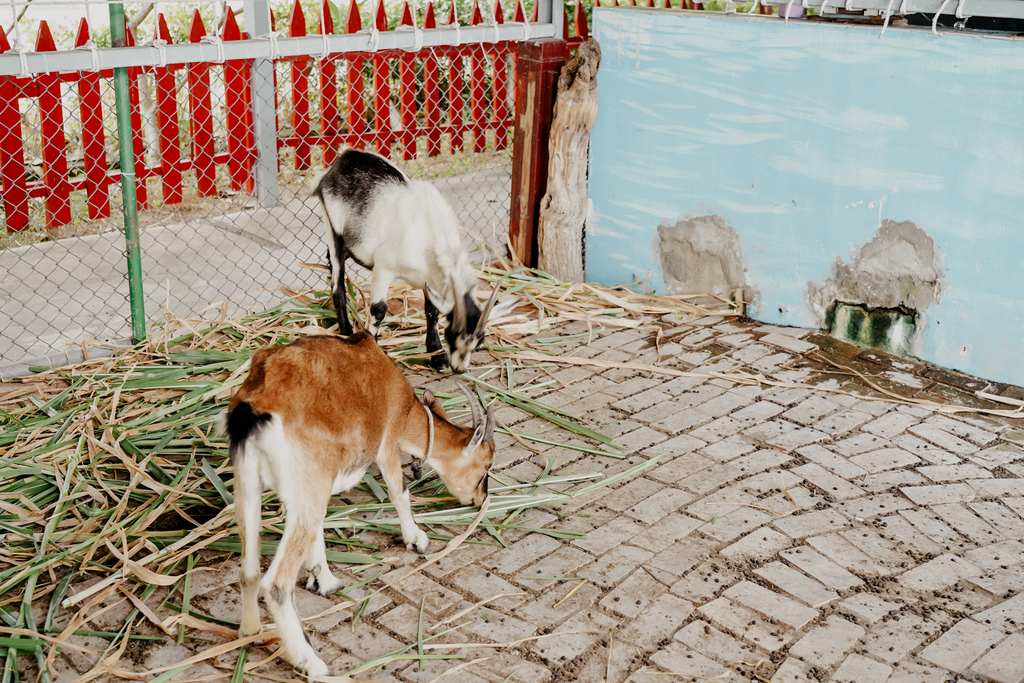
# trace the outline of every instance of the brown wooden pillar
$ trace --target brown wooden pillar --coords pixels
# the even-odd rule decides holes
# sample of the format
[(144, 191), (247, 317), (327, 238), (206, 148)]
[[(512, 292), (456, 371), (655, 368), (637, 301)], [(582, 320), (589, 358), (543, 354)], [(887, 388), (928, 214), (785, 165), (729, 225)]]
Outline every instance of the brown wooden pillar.
[(514, 255), (526, 266), (535, 267), (537, 258), (537, 240), (536, 229), (539, 213), (539, 204), (546, 191), (546, 178), (548, 167), (548, 142), (557, 83), (561, 68), (569, 57), (568, 43), (563, 39), (547, 38), (519, 43), (516, 72), (516, 108), (513, 150), (512, 196), (509, 238)]

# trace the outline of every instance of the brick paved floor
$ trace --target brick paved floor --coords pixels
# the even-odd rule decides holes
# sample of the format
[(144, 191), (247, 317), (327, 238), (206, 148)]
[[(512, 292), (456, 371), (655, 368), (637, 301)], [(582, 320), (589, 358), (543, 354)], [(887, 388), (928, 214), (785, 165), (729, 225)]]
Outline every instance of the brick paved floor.
[[(943, 415), (925, 409), (803, 389), (739, 385), (722, 379), (670, 378), (631, 370), (568, 366), (550, 369), (558, 382), (541, 400), (580, 415), (627, 450), (622, 461), (537, 443), (535, 454), (510, 438), (498, 436), (497, 475), (534, 480), (550, 465), (555, 473), (616, 472), (659, 455), (659, 462), (635, 478), (560, 505), (524, 512), (523, 526), (587, 533), (585, 537), (564, 539), (522, 531), (507, 534), (508, 548), (488, 543), (486, 534), (420, 575), (397, 583), (392, 571), (354, 629), (348, 612), (338, 611), (309, 625), (312, 641), (335, 672), (416, 642), (421, 608), (428, 627), (483, 599), (503, 596), (457, 621), (469, 623), (442, 642), (498, 643), (571, 630), (504, 649), (464, 648), (465, 659), (393, 663), (363, 680), (414, 681), (479, 682), (600, 681), (650, 683), (677, 680), (896, 683), (955, 681), (1024, 682), (1024, 426), (1018, 421), (975, 414)], [(709, 319), (675, 320), (666, 325), (657, 348), (651, 330), (604, 331), (588, 343), (575, 337), (559, 349), (567, 354), (704, 372), (709, 364), (745, 369), (788, 382), (843, 387), (861, 395), (874, 393), (856, 376), (821, 359), (854, 369), (895, 394), (969, 406), (995, 406), (973, 396), (978, 388), (1020, 399), (1022, 390), (845, 345), (807, 331)], [(212, 553), (207, 560), (217, 571), (196, 574), (194, 605), (220, 618), (237, 619), (236, 560)], [(208, 644), (140, 648), (130, 657), (140, 668), (178, 661)], [(504, 423), (564, 441), (569, 435), (510, 407), (497, 416)], [(334, 603), (298, 589), (299, 611), (311, 616)], [(89, 661), (72, 652), (58, 660), (65, 679), (88, 668)], [(424, 373), (413, 378), (417, 386), (450, 389), (451, 378)], [(385, 553), (397, 569), (416, 561), (414, 555), (392, 545)], [(259, 669), (265, 676), (295, 679), (291, 668), (274, 662)], [(226, 673), (206, 662), (185, 673), (187, 678)], [(587, 332), (576, 322), (541, 336)], [(269, 656), (269, 649), (255, 648), (250, 661)], [(541, 577), (583, 577), (581, 581), (544, 581)]]

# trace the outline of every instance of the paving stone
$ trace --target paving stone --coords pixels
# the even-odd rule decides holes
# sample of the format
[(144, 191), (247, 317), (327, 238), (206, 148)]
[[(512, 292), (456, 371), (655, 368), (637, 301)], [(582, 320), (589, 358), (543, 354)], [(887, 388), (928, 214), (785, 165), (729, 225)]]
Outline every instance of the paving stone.
[(962, 539), (958, 532), (943, 521), (940, 517), (930, 510), (926, 509), (913, 509), (899, 511), (900, 516), (906, 519), (917, 529), (940, 546), (950, 549), (958, 544), (962, 543)]
[(916, 456), (899, 448), (882, 448), (852, 457), (851, 461), (865, 470), (872, 473), (880, 472), (886, 470), (905, 467), (919, 463), (920, 459)]
[(774, 585), (812, 608), (819, 608), (839, 598), (838, 593), (825, 587), (817, 581), (779, 562), (773, 562), (754, 570), (755, 573)]
[(696, 497), (691, 494), (675, 488), (662, 488), (661, 490), (625, 510), (625, 514), (645, 524), (653, 525), (691, 502)]
[(643, 531), (644, 527), (636, 522), (627, 518), (619, 517), (589, 533), (585, 539), (573, 540), (573, 545), (596, 555), (601, 555), (616, 546), (630, 539)]
[(523, 591), (517, 587), (492, 573), (477, 565), (471, 565), (451, 575), (451, 580), (458, 589), (476, 601), (487, 599), (499, 595), (508, 595), (488, 603), (493, 607), (504, 610), (512, 609), (526, 601), (529, 597), (525, 595), (511, 595)]
[(575, 575), (576, 570), (592, 561), (592, 556), (575, 548), (563, 546), (537, 562), (521, 570), (515, 577), (517, 581), (529, 588), (536, 588), (536, 585), (531, 583), (532, 579), (539, 576), (570, 576)]
[(500, 574), (510, 575), (534, 561), (563, 546), (560, 542), (552, 537), (534, 534), (514, 543), (511, 547), (497, 552), (487, 558), (483, 562), (483, 566)]
[(839, 565), (807, 546), (781, 551), (780, 556), (798, 568), (816, 579), (826, 587), (835, 590), (840, 591), (862, 585), (863, 581)]
[(915, 528), (907, 519), (897, 514), (882, 517), (878, 521), (883, 535), (894, 543), (897, 550), (910, 550), (925, 555), (931, 554), (936, 555), (940, 553), (942, 548), (928, 537)]
[(981, 517), (1006, 538), (1024, 538), (1024, 521), (1009, 509), (998, 502), (992, 501), (976, 502), (967, 504), (968, 508)]
[(1024, 635), (1014, 633), (971, 665), (971, 669), (977, 673), (997, 683), (1021, 683), (1024, 679), (1024, 659), (1021, 655), (1024, 644)]
[(422, 598), (425, 611), (431, 615), (436, 616), (444, 612), (459, 596), (449, 589), (419, 573), (415, 573), (400, 580), (395, 580), (407, 573), (407, 568), (400, 567), (382, 576), (380, 580), (407, 599), (419, 605)]
[(961, 463), (964, 459), (960, 455), (942, 450), (932, 444), (906, 432), (891, 440), (892, 445), (903, 449), (934, 465), (953, 465)]
[(817, 536), (830, 531), (838, 531), (852, 526), (851, 521), (834, 510), (815, 510), (801, 514), (783, 517), (772, 522), (773, 526), (783, 532), (788, 537), (795, 539), (805, 539), (811, 536)]
[(598, 613), (582, 614), (578, 613), (560, 625), (555, 632), (563, 634), (540, 639), (531, 644), (532, 649), (544, 660), (556, 666), (574, 659), (587, 650), (602, 637), (601, 633), (588, 632), (594, 630), (609, 630), (615, 627), (617, 620)]
[(497, 643), (505, 643), (528, 637), (536, 633), (537, 626), (512, 616), (506, 615), (482, 606), (463, 618), (467, 623), (460, 631), (471, 634), (485, 641)]
[(871, 575), (885, 576), (891, 574), (892, 570), (881, 563), (876, 561), (847, 540), (837, 532), (808, 538), (805, 542), (817, 551), (839, 565), (858, 575)]
[(901, 603), (887, 601), (871, 593), (859, 593), (842, 600), (839, 604), (840, 611), (851, 614), (871, 624), (902, 607)]
[(692, 475), (678, 482), (679, 487), (701, 494), (708, 493), (730, 481), (755, 474), (769, 468), (776, 467), (790, 459), (787, 455), (771, 450), (759, 450), (726, 463), (716, 464), (702, 471)]
[(920, 617), (914, 614), (904, 615), (897, 614), (890, 620), (876, 624), (863, 639), (863, 650), (891, 665), (907, 656), (916, 647), (935, 633), (939, 628), (933, 624), (928, 624)]
[(887, 446), (890, 442), (887, 438), (873, 434), (860, 432), (845, 439), (838, 441), (835, 445), (835, 449), (840, 453), (848, 457)]
[(837, 454), (826, 448), (816, 444), (812, 444), (798, 449), (797, 453), (837, 475), (847, 479), (852, 479), (867, 474), (867, 470), (856, 464), (846, 457)]
[(724, 596), (792, 629), (800, 629), (807, 623), (818, 616), (818, 612), (800, 603), (777, 594), (749, 581), (743, 581), (727, 589)]
[(1011, 593), (1017, 593), (1024, 589), (1024, 567), (1014, 566), (996, 570), (987, 570), (981, 576), (969, 579), (968, 582), (995, 596), (1001, 596)]
[(402, 648), (404, 643), (393, 638), (379, 629), (372, 628), (362, 622), (355, 631), (348, 627), (334, 629), (327, 637), (330, 642), (364, 661), (376, 658)]
[(860, 497), (866, 493), (863, 489), (850, 483), (843, 478), (829, 472), (814, 462), (791, 469), (792, 472), (804, 478), (830, 495), (841, 500)]
[(773, 440), (779, 439), (786, 434), (797, 430), (799, 428), (795, 424), (780, 420), (766, 422), (747, 429), (742, 432), (743, 436), (755, 442), (768, 445)]
[(651, 577), (647, 572), (641, 568), (636, 570), (600, 601), (600, 605), (606, 609), (629, 618), (634, 618), (669, 589)]
[(1013, 565), (1024, 565), (1024, 544), (1016, 540), (1007, 540), (980, 548), (967, 551), (964, 555), (966, 559), (978, 567), (985, 570), (992, 570), (1005, 569)]
[(671, 593), (665, 593), (653, 601), (628, 624), (615, 635), (636, 644), (647, 650), (655, 649), (662, 640), (673, 635), (681, 628), (694, 609), (694, 604)]
[(703, 525), (704, 521), (690, 517), (682, 513), (673, 513), (668, 515), (642, 533), (638, 534), (630, 539), (629, 543), (654, 552), (659, 552), (667, 547), (680, 541), (696, 529)]
[(991, 472), (977, 465), (971, 464), (960, 464), (958, 465), (934, 465), (917, 467), (916, 470), (929, 479), (934, 482), (948, 482), (966, 479), (989, 478), (993, 476)]
[(910, 470), (893, 470), (866, 476), (858, 480), (858, 485), (869, 492), (875, 493), (908, 486), (924, 485), (929, 482), (926, 478)]
[(724, 597), (721, 597), (697, 607), (697, 612), (726, 631), (754, 646), (774, 653), (781, 649), (794, 639), (794, 633), (785, 627), (771, 624), (760, 618), (754, 611), (735, 603)]
[(904, 573), (898, 580), (899, 584), (909, 589), (928, 592), (941, 589), (953, 585), (962, 579), (978, 576), (983, 572), (964, 558), (949, 554), (944, 554), (926, 563)]
[(970, 501), (978, 497), (977, 493), (969, 484), (959, 483), (950, 484), (904, 487), (899, 490), (917, 505), (923, 506)]
[(930, 415), (924, 422), (980, 446), (986, 446), (998, 438), (996, 433), (943, 415)]
[(909, 507), (913, 507), (913, 503), (901, 496), (897, 496), (889, 493), (881, 493), (867, 496), (857, 499), (844, 501), (835, 505), (836, 509), (842, 513), (860, 521), (866, 520), (879, 515), (886, 515)]
[(789, 547), (792, 543), (791, 539), (770, 528), (763, 528), (753, 531), (720, 551), (722, 556), (735, 561), (743, 559), (768, 559), (776, 556), (779, 551)]
[(943, 683), (946, 679), (945, 672), (935, 666), (927, 667), (911, 662), (904, 661), (893, 664), (893, 672), (886, 683)]
[(711, 599), (735, 582), (739, 577), (738, 572), (733, 569), (724, 566), (717, 559), (713, 558), (704, 561), (686, 572), (682, 578), (671, 586), (672, 592), (695, 603)]
[[(710, 399), (680, 410), (653, 423), (652, 426), (659, 428), (674, 434), (691, 428), (730, 412), (750, 402), (748, 398), (733, 392), (724, 392), (723, 394)], [(674, 400), (678, 402), (687, 395), (682, 395)]]
[(699, 538), (686, 538), (666, 548), (650, 559), (645, 566), (663, 573), (659, 578), (662, 582), (672, 583), (676, 579), (706, 559), (718, 545), (716, 541)]
[(905, 413), (893, 410), (874, 420), (862, 427), (863, 431), (876, 435), (885, 439), (890, 439), (902, 433), (912, 426), (920, 422), (919, 418), (909, 415)]
[(697, 530), (722, 542), (730, 542), (749, 531), (760, 527), (771, 521), (774, 516), (756, 509), (743, 507), (719, 517), (714, 518)]
[(755, 449), (757, 446), (742, 436), (733, 436), (719, 442), (710, 444), (700, 449), (700, 453), (720, 462), (724, 462), (733, 460)]
[(805, 428), (800, 428), (793, 430), (788, 430), (783, 433), (770, 437), (766, 441), (770, 444), (787, 452), (792, 451), (802, 446), (826, 439), (828, 435), (815, 429)]
[(644, 477), (638, 477), (617, 488), (606, 491), (601, 500), (603, 506), (620, 513), (638, 503), (647, 499), (665, 488), (665, 484), (653, 481)]
[(919, 653), (921, 659), (954, 672), (962, 672), (985, 653), (1005, 638), (1005, 634), (996, 629), (968, 619), (962, 619)]
[(671, 399), (670, 395), (662, 392), (656, 388), (651, 388), (636, 394), (622, 399), (610, 404), (612, 408), (614, 408), (630, 414), (636, 413), (646, 408), (660, 404)]
[(856, 654), (851, 654), (840, 666), (832, 677), (833, 683), (885, 683), (892, 672), (892, 668), (869, 658)]
[(674, 642), (652, 655), (651, 661), (673, 673), (677, 676), (690, 676), (711, 679), (728, 672), (727, 667), (689, 648), (678, 642)]
[[(894, 543), (882, 537), (872, 529), (866, 528), (857, 528), (839, 532), (841, 536), (877, 562), (891, 566), (898, 567), (908, 562), (907, 554), (897, 549)], [(912, 562), (909, 566), (913, 566)]]
[(704, 621), (695, 620), (676, 632), (674, 638), (691, 649), (720, 662), (751, 662), (760, 659), (755, 648), (745, 644), (726, 634)]
[(813, 628), (790, 648), (789, 655), (800, 659), (820, 668), (829, 669), (840, 661), (848, 650), (865, 635), (865, 629), (840, 617), (834, 615), (829, 617), (824, 624)]
[(734, 486), (719, 489), (719, 490), (694, 502), (687, 506), (686, 511), (691, 516), (707, 521), (745, 506), (758, 504), (756, 498)]
[(873, 419), (873, 415), (856, 409), (843, 409), (828, 416), (814, 424), (815, 429), (825, 433), (834, 438), (847, 433), (863, 425)]
[(813, 344), (809, 343), (788, 335), (773, 332), (764, 336), (759, 339), (761, 343), (771, 344), (799, 354), (807, 353), (818, 348)]
[(1013, 496), (1024, 496), (1024, 480), (1020, 479), (1009, 479), (997, 478), (995, 479), (980, 479), (970, 480), (967, 482), (976, 492), (979, 497), (997, 497), (1010, 495)]
[(909, 431), (917, 436), (938, 446), (943, 450), (962, 455), (966, 455), (974, 453), (981, 449), (976, 446), (953, 435), (929, 423), (922, 423), (909, 428)]
[(788, 657), (780, 666), (770, 680), (770, 683), (811, 683), (813, 680), (807, 672), (807, 667), (798, 660), (793, 657)]
[[(662, 463), (669, 464), (681, 455), (690, 453), (707, 445), (707, 443), (689, 434), (682, 434), (659, 442), (644, 449), (643, 454), (649, 457), (662, 456)], [(667, 482), (668, 483), (678, 480), (678, 478)], [(660, 480), (665, 480), (659, 477), (653, 477)]]
[(1021, 631), (1024, 626), (1024, 592), (1008, 599), (986, 610), (976, 613), (973, 617), (978, 622), (1008, 631), (1012, 630)]
[(961, 534), (965, 536), (977, 544), (985, 544), (1003, 540), (1003, 536), (991, 525), (965, 506), (957, 503), (932, 505), (931, 509), (940, 517)]
[[(715, 464), (714, 460), (695, 453), (663, 457), (664, 464), (658, 465), (648, 471), (648, 478), (668, 484), (676, 484), (680, 481), (696, 473), (703, 471)], [(644, 455), (650, 455), (645, 450)]]

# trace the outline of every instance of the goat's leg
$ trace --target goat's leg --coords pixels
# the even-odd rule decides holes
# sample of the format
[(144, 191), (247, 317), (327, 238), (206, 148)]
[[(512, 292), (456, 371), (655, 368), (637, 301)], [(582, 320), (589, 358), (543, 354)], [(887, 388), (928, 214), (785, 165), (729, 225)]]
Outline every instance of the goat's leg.
[(310, 573), (306, 585), (306, 590), (316, 590), (320, 595), (328, 596), (336, 592), (344, 587), (344, 583), (332, 573), (327, 563), (325, 541), (322, 528), (317, 535), (305, 565)]
[(321, 531), (327, 500), (320, 496), (303, 491), (302, 495), (282, 496), (286, 511), (285, 522), (285, 531), (273, 561), (261, 583), (268, 608), (273, 616), (281, 638), (285, 659), (311, 676), (324, 676), (329, 674), (329, 668), (317, 655), (307, 638), (296, 610), (293, 598), (296, 580), (300, 569)]
[(448, 356), (442, 349), (442, 345), (438, 330), (438, 321), (441, 313), (424, 292), (425, 304), (425, 311), (427, 324), (426, 341), (426, 349), (428, 353), (439, 351), (441, 352), (430, 357), (430, 366), (436, 371), (442, 370), (448, 363)]
[(254, 635), (261, 630), (258, 600), (260, 573), (260, 555), (261, 499), (262, 487), (258, 469), (259, 465), (251, 450), (249, 457), (245, 457), (244, 445), (242, 455), (235, 461), (235, 473), (234, 490), (237, 526), (241, 542), (241, 565), (240, 580), (242, 607), (242, 617), (239, 632), (240, 636)]
[(387, 296), (389, 288), (395, 274), (379, 266), (374, 268), (371, 278), (371, 301), (370, 314), (367, 319), (367, 330), (376, 338), (380, 326), (387, 312)]
[(430, 541), (425, 532), (416, 525), (411, 511), (410, 494), (405, 482), (401, 466), (400, 454), (397, 448), (387, 446), (385, 442), (378, 453), (377, 464), (388, 487), (389, 497), (398, 514), (404, 543), (408, 549), (415, 550), (421, 554), (427, 553)]
[(347, 313), (345, 282), (345, 263), (346, 253), (344, 245), (344, 237), (332, 231), (331, 237), (328, 241), (332, 280), (332, 298), (339, 326), (340, 335), (351, 335), (353, 331)]

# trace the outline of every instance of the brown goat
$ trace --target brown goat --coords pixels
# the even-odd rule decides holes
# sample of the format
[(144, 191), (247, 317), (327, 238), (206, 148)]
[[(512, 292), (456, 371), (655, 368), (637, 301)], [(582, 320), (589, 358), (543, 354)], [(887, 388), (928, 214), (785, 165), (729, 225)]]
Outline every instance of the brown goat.
[[(293, 600), (294, 585), (302, 566), (310, 571), (306, 587), (328, 596), (343, 586), (328, 568), (322, 525), (330, 497), (359, 483), (370, 464), (377, 463), (400, 521), (405, 546), (424, 554), (430, 545), (427, 535), (414, 523), (401, 465), (401, 451), (410, 454), (436, 469), (450, 492), (464, 505), (480, 506), (486, 498), (488, 471), (493, 461), (493, 417), (460, 382), (473, 410), (473, 427), (460, 427), (450, 422), (441, 406), (428, 391), (420, 404), (407, 380), (365, 331), (346, 338), (316, 335), (287, 345), (260, 349), (253, 356), (249, 375), (235, 394), (222, 418), (235, 471), (234, 489), (238, 532), (242, 540), (241, 594), (243, 610), (240, 635), (253, 635), (261, 629), (257, 598), (261, 588), (281, 635), (285, 659), (312, 676), (328, 675), (328, 668), (307, 642)], [(285, 510), (285, 532), (267, 574), (260, 581), (259, 546), (262, 492), (266, 487), (276, 492)]]

